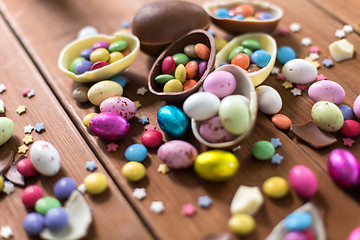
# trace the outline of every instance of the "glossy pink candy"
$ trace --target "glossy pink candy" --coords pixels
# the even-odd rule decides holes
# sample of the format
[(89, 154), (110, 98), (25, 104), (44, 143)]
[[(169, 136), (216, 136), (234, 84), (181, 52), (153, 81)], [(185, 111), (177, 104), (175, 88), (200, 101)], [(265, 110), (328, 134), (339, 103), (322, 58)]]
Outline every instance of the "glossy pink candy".
[(315, 195), (317, 191), (317, 180), (315, 175), (312, 171), (312, 170), (307, 167), (303, 165), (296, 165), (290, 170), (289, 177), (290, 184), (298, 194), (302, 197), (309, 198)]
[(169, 74), (171, 75), (175, 69), (175, 61), (172, 56), (168, 56), (163, 60), (162, 65), (162, 73), (165, 74)]
[(348, 240), (360, 240), (360, 226), (359, 226), (355, 228), (350, 234), (347, 239)]
[(90, 128), (91, 132), (92, 132), (99, 137), (106, 140), (113, 141), (117, 140), (127, 135), (128, 131), (129, 131), (130, 125), (125, 118), (124, 118), (119, 115), (112, 113), (104, 112), (106, 113), (100, 113), (96, 115), (91, 119), (90, 124)]

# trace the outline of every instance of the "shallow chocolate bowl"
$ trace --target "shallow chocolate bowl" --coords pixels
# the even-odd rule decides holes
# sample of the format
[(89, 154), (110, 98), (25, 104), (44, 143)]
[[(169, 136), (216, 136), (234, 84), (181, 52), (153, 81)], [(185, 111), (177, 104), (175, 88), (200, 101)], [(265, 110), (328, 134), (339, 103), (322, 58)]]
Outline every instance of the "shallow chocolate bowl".
[[(235, 0), (231, 1), (227, 1), (209, 2), (204, 3), (203, 7), (210, 17), (212, 22), (220, 28), (230, 33), (235, 34), (240, 34), (250, 32), (264, 32), (269, 33), (273, 32), (283, 15), (283, 10), (279, 6), (272, 4), (268, 2), (257, 1), (245, 0)], [(212, 10), (216, 8), (224, 8), (231, 9), (241, 4), (250, 4), (254, 6), (255, 12), (260, 11), (266, 11), (272, 13), (274, 16), (274, 18), (266, 20), (238, 20), (223, 18), (217, 18), (212, 15)]]
[[(213, 69), (215, 61), (216, 50), (214, 40), (211, 34), (204, 30), (195, 30), (188, 33), (184, 36), (180, 38), (173, 43), (164, 50), (156, 60), (153, 65), (150, 71), (148, 78), (148, 86), (150, 91), (161, 99), (167, 102), (172, 103), (179, 103), (183, 102), (186, 98), (198, 90), (202, 86), (203, 82), (207, 76)], [(155, 80), (156, 76), (162, 74), (161, 66), (163, 61), (165, 57), (170, 56), (177, 53), (184, 53), (184, 47), (190, 44), (196, 44), (198, 43), (202, 43), (206, 45), (210, 50), (210, 56), (208, 62), (207, 67), (202, 77), (198, 81), (196, 85), (190, 89), (184, 91), (178, 92), (162, 92), (163, 85), (158, 84)]]

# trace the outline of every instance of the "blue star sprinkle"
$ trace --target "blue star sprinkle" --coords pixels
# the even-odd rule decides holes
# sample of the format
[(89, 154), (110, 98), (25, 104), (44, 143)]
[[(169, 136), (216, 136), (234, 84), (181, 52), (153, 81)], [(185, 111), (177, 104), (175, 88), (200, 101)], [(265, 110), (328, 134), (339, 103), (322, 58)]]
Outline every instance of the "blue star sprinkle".
[(203, 208), (209, 208), (212, 204), (212, 199), (209, 197), (205, 195), (206, 196), (200, 196), (198, 199), (198, 205), (202, 207)]
[(275, 148), (276, 148), (282, 145), (282, 143), (281, 143), (279, 138), (271, 138), (271, 143), (274, 147)]
[(283, 155), (282, 157), (281, 155), (277, 153), (273, 155), (272, 158), (271, 163), (274, 164), (281, 164), (281, 163), (283, 159)]
[(215, 31), (213, 29), (209, 29), (207, 30), (208, 32), (209, 33), (213, 36), (215, 36)]
[(125, 20), (121, 22), (121, 27), (123, 28), (127, 28), (125, 29), (130, 28), (131, 22), (132, 21)]
[(45, 128), (44, 123), (37, 123), (34, 128), (35, 132), (39, 133), (43, 131), (44, 129), (45, 131)]
[(86, 164), (86, 168), (85, 166), (86, 170), (87, 170), (91, 172), (93, 172), (98, 166), (96, 164), (95, 160), (91, 160), (93, 161), (87, 161)]
[(144, 116), (143, 116), (137, 121), (139, 122), (143, 125), (149, 124), (149, 120), (148, 117)]
[(328, 68), (334, 65), (332, 60), (330, 58), (328, 58), (324, 60), (323, 59), (322, 63), (324, 66)]

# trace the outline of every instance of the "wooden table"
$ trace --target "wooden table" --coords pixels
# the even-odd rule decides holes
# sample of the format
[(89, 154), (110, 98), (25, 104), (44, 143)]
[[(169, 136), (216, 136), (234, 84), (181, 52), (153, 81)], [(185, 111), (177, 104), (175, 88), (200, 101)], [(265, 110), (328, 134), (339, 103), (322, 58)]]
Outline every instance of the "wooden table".
[[(125, 89), (124, 96), (143, 103), (135, 118), (130, 120), (131, 130), (127, 138), (116, 142), (119, 146), (116, 152), (108, 152), (106, 146), (109, 142), (100, 140), (85, 128), (81, 121), (85, 115), (97, 109), (90, 104), (77, 104), (71, 95), (73, 89), (82, 85), (71, 80), (58, 69), (57, 62), (60, 51), (66, 44), (75, 39), (78, 32), (85, 25), (93, 25), (102, 33), (111, 34), (120, 29), (121, 21), (128, 20), (143, 6), (153, 0), (130, 1), (126, 0), (81, 1), (63, 0), (54, 1), (38, 0), (1, 0), (0, 37), (0, 84), (4, 83), (7, 88), (0, 96), (6, 105), (6, 113), (2, 115), (12, 119), (16, 125), (12, 139), (0, 148), (0, 152), (11, 150), (17, 152), (17, 147), (22, 144), (24, 126), (44, 122), (47, 130), (40, 134), (32, 133), (34, 140), (45, 140), (54, 144), (62, 158), (60, 173), (53, 177), (37, 176), (26, 180), (26, 185), (37, 184), (43, 188), (46, 196), (53, 196), (52, 188), (56, 180), (64, 176), (73, 177), (79, 185), (89, 173), (85, 168), (86, 161), (95, 160), (98, 166), (97, 172), (105, 173), (109, 182), (109, 190), (98, 196), (84, 195), (93, 210), (93, 222), (85, 239), (201, 239), (210, 234), (228, 233), (227, 222), (231, 216), (229, 208), (233, 195), (240, 185), (261, 186), (264, 180), (272, 176), (282, 176), (287, 178), (289, 170), (295, 165), (302, 164), (313, 170), (318, 179), (319, 191), (311, 201), (323, 209), (328, 239), (345, 239), (352, 229), (360, 225), (359, 188), (344, 190), (336, 186), (327, 173), (326, 163), (329, 152), (338, 147), (349, 149), (356, 157), (360, 157), (360, 146), (358, 137), (351, 148), (344, 146), (340, 134), (335, 134), (339, 142), (330, 148), (317, 151), (299, 141), (287, 131), (278, 130), (270, 121), (271, 117), (259, 113), (254, 131), (235, 153), (242, 165), (234, 178), (222, 183), (213, 183), (202, 180), (191, 169), (179, 171), (173, 170), (166, 174), (157, 173), (157, 168), (161, 162), (156, 155), (156, 150), (150, 150), (146, 162), (147, 178), (137, 183), (129, 183), (120, 172), (125, 163), (124, 152), (130, 144), (139, 143), (144, 127), (137, 120), (142, 116), (149, 116), (150, 123), (158, 127), (156, 116), (157, 110), (166, 104), (150, 93), (143, 96), (135, 94), (138, 87), (147, 86), (147, 74), (154, 60), (141, 52), (136, 61), (123, 74), (131, 79)], [(357, 30), (359, 1), (294, 0), (290, 1), (271, 0), (284, 9), (284, 16), (278, 27), (287, 27), (295, 21), (302, 25), (301, 32), (282, 36), (274, 33), (278, 46), (288, 45), (294, 48), (298, 57), (303, 58), (309, 55), (309, 49), (300, 44), (302, 38), (311, 37), (313, 45), (321, 47), (320, 62), (329, 56), (328, 45), (337, 39), (334, 35), (336, 29), (341, 29), (345, 23), (352, 25), (356, 31), (346, 36), (359, 52), (360, 40)], [(271, 200), (265, 196), (265, 204), (255, 216), (257, 231), (245, 239), (265, 239), (275, 225), (289, 213), (306, 202), (291, 189), (291, 194), (282, 200)], [(356, 55), (354, 59), (339, 63), (330, 68), (320, 67), (319, 72), (342, 85), (347, 93), (343, 103), (351, 106), (360, 92), (358, 81), (360, 74), (359, 61)], [(22, 227), (23, 220), (29, 210), (24, 207), (21, 201), (22, 188), (18, 186), (10, 196), (0, 193), (0, 226), (10, 225), (14, 233), (13, 239), (29, 239)], [(281, 112), (290, 117), (295, 125), (302, 124), (311, 119), (310, 111), (313, 103), (304, 90), (301, 96), (294, 97), (291, 92), (283, 87), (274, 74), (263, 83), (274, 87), (280, 94), (284, 103)], [(256, 141), (279, 138), (283, 145), (276, 150), (285, 158), (280, 165), (257, 161), (251, 156), (251, 148)], [(191, 202), (198, 210), (193, 217), (184, 217), (181, 212), (181, 206)], [(197, 206), (198, 196), (208, 195), (214, 202), (208, 210)], [(152, 201), (164, 201), (165, 211), (158, 215), (149, 210)], [(141, 201), (134, 198), (132, 193), (136, 187), (146, 187), (147, 197)], [(25, 88), (35, 89), (36, 95), (30, 99), (22, 96), (21, 91)], [(15, 110), (20, 105), (26, 105), (27, 112), (19, 116)], [(191, 139), (201, 153), (207, 149)], [(220, 30), (212, 27), (221, 37), (226, 34)], [(192, 2), (203, 4), (204, 0)], [(19, 158), (21, 154), (16, 154), (15, 159)]]

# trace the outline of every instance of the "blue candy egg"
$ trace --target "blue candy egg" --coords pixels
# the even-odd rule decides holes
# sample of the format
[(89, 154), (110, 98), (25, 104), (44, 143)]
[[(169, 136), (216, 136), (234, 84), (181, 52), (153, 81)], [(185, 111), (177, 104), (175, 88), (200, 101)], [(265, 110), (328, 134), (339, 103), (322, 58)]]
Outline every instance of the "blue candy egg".
[(164, 132), (175, 138), (180, 138), (184, 137), (187, 133), (189, 128), (189, 120), (183, 111), (179, 108), (173, 105), (167, 105), (161, 108), (160, 108), (157, 114), (157, 120), (160, 127)]
[(231, 18), (234, 20), (243, 20), (244, 18), (244, 16), (242, 14), (238, 14), (233, 17)]
[(354, 114), (353, 110), (350, 106), (346, 105), (340, 105), (337, 107), (339, 107), (343, 115), (344, 119), (345, 120), (349, 120), (354, 119)]
[(274, 17), (274, 15), (272, 13), (268, 12), (262, 12), (258, 15), (258, 19), (261, 20), (266, 20), (273, 19)]
[(48, 228), (53, 231), (57, 231), (62, 229), (67, 226), (68, 222), (68, 215), (66, 211), (61, 207), (56, 207), (58, 208), (53, 208), (49, 210), (46, 214), (45, 219), (45, 223), (47, 227)]
[(262, 68), (266, 66), (270, 62), (271, 56), (267, 51), (260, 49), (262, 50), (257, 50), (251, 54), (251, 61), (257, 65), (258, 67)]
[(118, 75), (116, 76), (115, 76), (109, 79), (112, 81), (114, 81), (118, 83), (124, 88), (126, 86), (127, 82), (126, 78), (122, 76)]
[(313, 218), (311, 214), (307, 212), (298, 211), (290, 214), (284, 219), (284, 226), (287, 231), (301, 231), (306, 229), (310, 227), (313, 221)]
[(82, 61), (76, 65), (75, 70), (76, 74), (82, 74), (88, 71), (90, 71), (91, 68), (93, 64), (91, 61), (85, 60), (86, 61)]
[(138, 144), (133, 144), (126, 149), (125, 154), (125, 158), (129, 161), (135, 161), (140, 162), (144, 161), (147, 156), (147, 149), (144, 145)]
[(296, 55), (294, 50), (291, 47), (287, 46), (282, 46), (284, 47), (280, 47), (277, 51), (277, 55), (276, 57), (278, 62), (281, 62), (279, 63), (284, 64), (289, 61), (295, 59)]
[(69, 197), (71, 194), (76, 188), (76, 184), (75, 180), (69, 177), (63, 177), (56, 182), (53, 188), (54, 193), (56, 196), (57, 197), (61, 199), (65, 199)]
[(23, 225), (24, 230), (30, 235), (37, 235), (41, 233), (45, 227), (45, 220), (44, 216), (39, 213), (35, 212), (32, 212), (27, 215), (24, 220)]
[(230, 18), (230, 15), (228, 9), (224, 8), (218, 8), (214, 13), (214, 17), (219, 18)]

